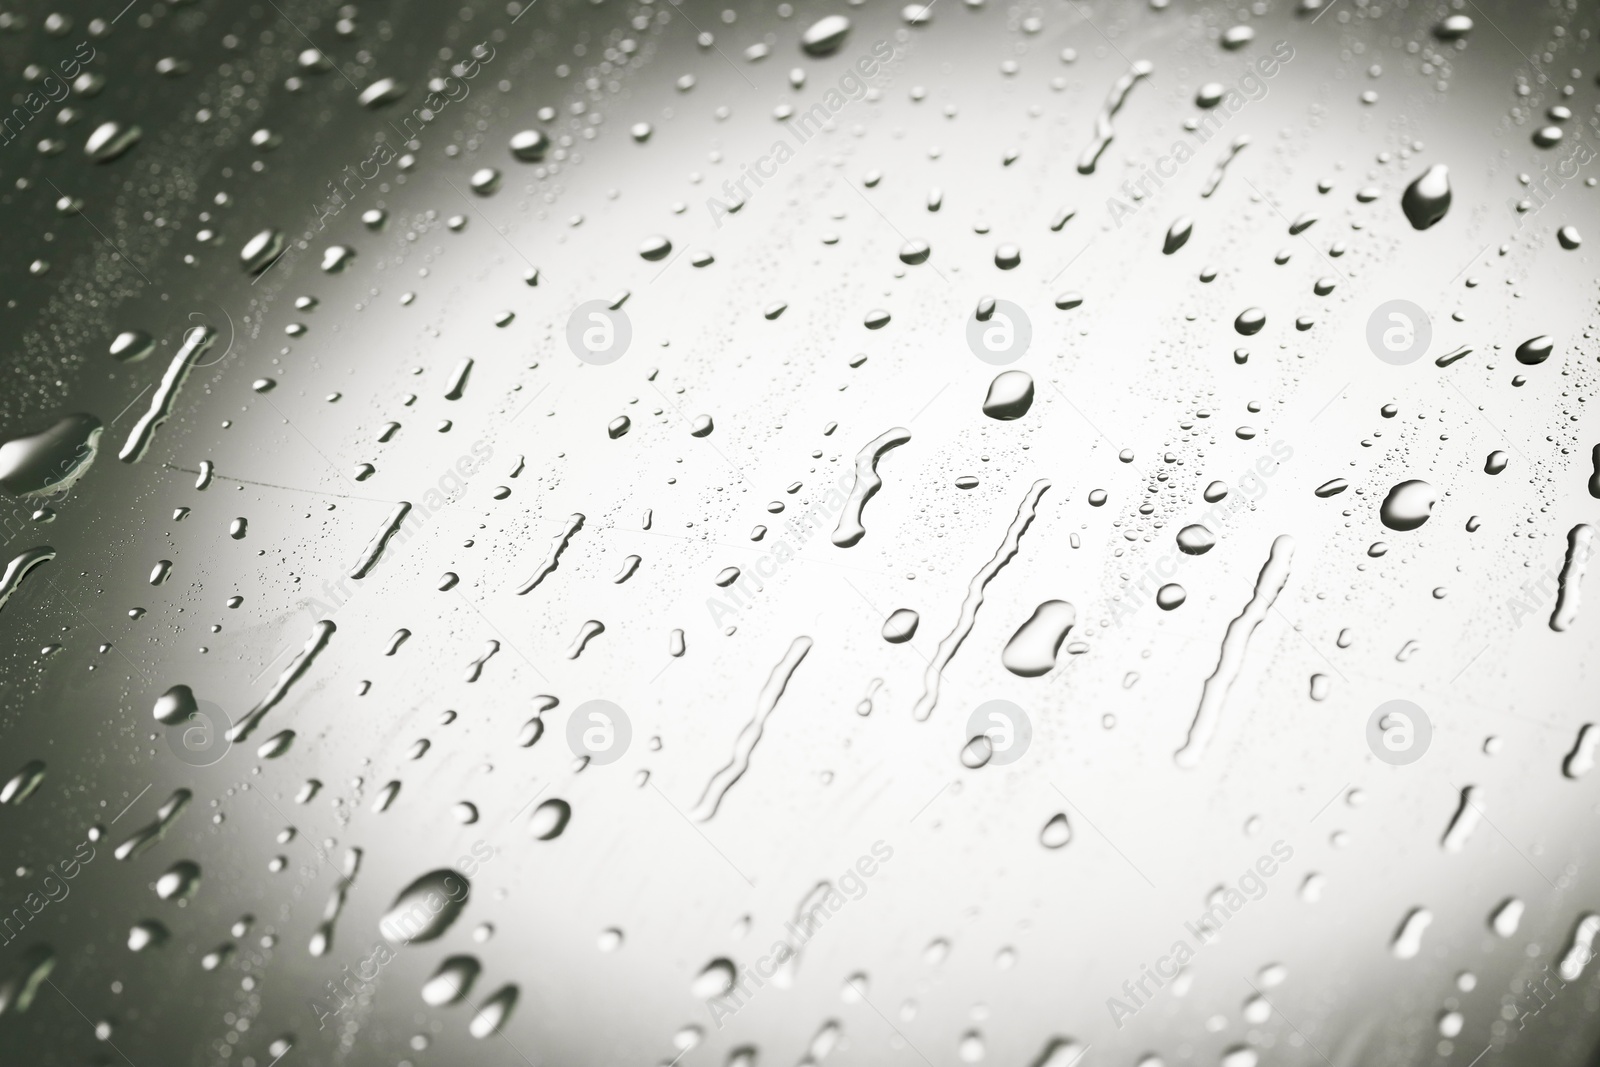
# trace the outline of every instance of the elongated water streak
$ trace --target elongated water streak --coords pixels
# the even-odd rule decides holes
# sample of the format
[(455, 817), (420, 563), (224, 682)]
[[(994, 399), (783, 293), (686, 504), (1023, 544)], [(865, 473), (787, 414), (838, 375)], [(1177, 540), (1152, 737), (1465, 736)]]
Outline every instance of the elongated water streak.
[(1198, 765), (1216, 731), (1223, 703), (1241, 669), (1251, 636), (1271, 608), (1287, 582), (1294, 546), (1293, 538), (1285, 533), (1274, 540), (1267, 560), (1260, 572), (1251, 598), (1238, 616), (1229, 623), (1223, 639), (1217, 666), (1204, 685), (1202, 695), (1186, 742), (1175, 754), (1175, 760), (1180, 767), (1191, 768)]
[(229, 741), (242, 741), (250, 735), (265, 715), (285, 697), (294, 683), (309, 670), (318, 655), (327, 644), (336, 627), (332, 620), (324, 619), (314, 624), (311, 634), (302, 649), (279, 676), (262, 700), (237, 724), (228, 732)]
[(519, 595), (523, 595), (535, 588), (551, 573), (557, 568), (561, 556), (573, 536), (583, 525), (586, 517), (581, 513), (573, 513), (568, 519), (562, 529), (552, 540), (550, 549), (545, 559), (534, 573), (517, 591)]
[(197, 360), (209, 349), (216, 336), (216, 331), (208, 326), (194, 327), (186, 333), (184, 343), (175, 355), (152, 396), (150, 406), (134, 425), (119, 455), (121, 462), (134, 463), (143, 457), (157, 428), (168, 418), (177, 395)]
[(55, 559), (56, 553), (51, 546), (36, 546), (17, 555), (9, 562), (0, 578), (0, 609), (4, 606), (20, 587), (23, 578), (32, 570), (43, 563)]
[(1047, 479), (1040, 479), (1034, 482), (1024, 497), (1001, 545), (994, 555), (972, 578), (956, 624), (941, 641), (925, 672), (924, 692), (912, 710), (916, 721), (927, 721), (938, 702), (942, 674), (971, 631), (984, 598), (985, 587), (1018, 552), (1021, 538), (1035, 517), (1039, 500), (1052, 483)]
[(409, 501), (400, 501), (393, 508), (382, 525), (369, 542), (362, 554), (350, 571), (350, 578), (358, 580), (364, 578), (381, 558), (388, 543), (400, 528), (412, 506)]
[(1077, 166), (1079, 174), (1093, 174), (1099, 158), (1114, 138), (1115, 132), (1111, 120), (1120, 109), (1133, 85), (1153, 72), (1153, 64), (1146, 60), (1139, 60), (1113, 84), (1101, 110), (1095, 118), (1095, 135), (1081, 156)]
[(814, 644), (809, 636), (802, 635), (794, 639), (780, 662), (774, 667), (758, 697), (755, 714), (737, 736), (730, 762), (712, 775), (702, 796), (689, 814), (698, 821), (706, 821), (715, 815), (721, 802), (729, 790), (748, 770), (750, 759), (763, 733), (765, 723), (783, 695), (794, 673)]
[(908, 429), (896, 426), (878, 436), (861, 449), (855, 460), (855, 482), (832, 536), (832, 544), (841, 547), (850, 547), (859, 542), (866, 533), (861, 520), (865, 504), (882, 488), (883, 482), (877, 471), (877, 465), (882, 456), (890, 450), (909, 441), (912, 435)]
[(1587, 524), (1578, 524), (1569, 532), (1567, 553), (1558, 580), (1557, 598), (1549, 624), (1552, 630), (1559, 632), (1569, 629), (1575, 621), (1580, 604), (1581, 588), (1592, 547), (1594, 528)]
[(1251, 139), (1248, 135), (1242, 135), (1235, 139), (1213, 169), (1200, 193), (1201, 198), (1208, 198), (1212, 196), (1219, 186), (1225, 175), (1228, 166), (1239, 153), (1249, 144)]

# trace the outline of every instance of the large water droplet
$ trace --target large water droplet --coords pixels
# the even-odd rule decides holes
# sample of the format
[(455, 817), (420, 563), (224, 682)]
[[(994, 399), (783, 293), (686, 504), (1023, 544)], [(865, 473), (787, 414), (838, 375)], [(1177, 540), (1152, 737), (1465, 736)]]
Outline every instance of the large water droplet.
[(1385, 527), (1402, 532), (1416, 529), (1425, 523), (1431, 515), (1431, 510), (1438, 497), (1436, 490), (1427, 482), (1412, 479), (1399, 483), (1390, 490), (1380, 507), (1380, 519)]
[(1030, 374), (1019, 370), (1008, 370), (1000, 373), (992, 381), (982, 406), (983, 413), (993, 419), (1007, 421), (1018, 419), (1027, 413), (1034, 399), (1034, 384)]
[(1416, 230), (1426, 230), (1444, 218), (1450, 206), (1452, 193), (1448, 178), (1448, 168), (1443, 164), (1436, 164), (1408, 185), (1403, 194), (1401, 204), (1403, 212)]
[(451, 868), (441, 868), (427, 872), (402, 889), (379, 923), (380, 932), (391, 942), (403, 944), (431, 941), (442, 935), (460, 915), (470, 895), (471, 885), (466, 876)]

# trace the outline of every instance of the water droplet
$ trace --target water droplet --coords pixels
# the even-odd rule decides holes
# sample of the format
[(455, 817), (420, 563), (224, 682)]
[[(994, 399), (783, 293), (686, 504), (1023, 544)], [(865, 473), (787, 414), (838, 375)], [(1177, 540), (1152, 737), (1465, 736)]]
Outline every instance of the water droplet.
[(851, 28), (851, 21), (844, 16), (835, 14), (826, 16), (818, 20), (805, 30), (801, 37), (801, 47), (809, 56), (825, 56), (837, 51), (843, 43)]
[(113, 121), (102, 122), (92, 133), (85, 144), (85, 154), (92, 163), (100, 164), (109, 163), (127, 152), (140, 140), (143, 131), (136, 125), (126, 125)]
[(549, 141), (545, 134), (536, 129), (526, 129), (512, 136), (509, 143), (509, 148), (513, 156), (521, 162), (538, 162), (544, 157), (549, 145)]
[(540, 804), (531, 815), (529, 821), (529, 835), (538, 840), (551, 840), (562, 834), (570, 820), (571, 810), (570, 804), (563, 800), (553, 798)]
[(1006, 669), (1021, 677), (1036, 677), (1047, 673), (1054, 668), (1058, 652), (1069, 631), (1076, 621), (1076, 613), (1073, 605), (1063, 600), (1046, 600), (1038, 605), (1031, 616), (1020, 626), (1007, 643), (1002, 652), (1001, 660)]
[(379, 930), (388, 941), (401, 945), (434, 940), (447, 931), (464, 909), (472, 887), (466, 876), (453, 869), (441, 868), (426, 872), (401, 890), (379, 923)]
[(1059, 849), (1071, 841), (1071, 830), (1066, 813), (1062, 812), (1052, 816), (1043, 827), (1040, 834), (1040, 842), (1046, 849)]
[(1202, 524), (1192, 524), (1184, 527), (1178, 532), (1176, 538), (1179, 550), (1188, 555), (1201, 555), (1209, 551), (1216, 543), (1215, 535), (1210, 529)]
[(433, 974), (424, 984), (421, 991), (422, 1000), (431, 1007), (442, 1007), (458, 1003), (467, 998), (482, 969), (478, 959), (467, 955), (454, 955), (443, 960)]
[(1252, 335), (1259, 332), (1264, 326), (1266, 322), (1266, 315), (1263, 309), (1256, 307), (1251, 307), (1246, 309), (1237, 316), (1234, 324), (1236, 331), (1242, 335)]
[(65, 416), (40, 433), (12, 438), (0, 445), (0, 487), (15, 495), (65, 492), (86, 473), (96, 457), (102, 429), (101, 421), (93, 415), (80, 413)]
[(1034, 400), (1034, 385), (1032, 377), (1026, 372), (1018, 370), (1008, 370), (1000, 373), (993, 379), (982, 405), (983, 413), (994, 420), (1008, 421), (1018, 419), (1028, 412)]
[(1429, 483), (1419, 480), (1408, 480), (1397, 484), (1390, 490), (1380, 508), (1380, 518), (1384, 526), (1392, 530), (1404, 532), (1416, 529), (1424, 524), (1431, 516), (1431, 511), (1438, 498), (1437, 492)]
[(406, 93), (407, 85), (393, 78), (381, 78), (371, 84), (359, 94), (358, 101), (361, 106), (371, 109), (380, 108), (396, 101)]
[(1429, 228), (1444, 218), (1451, 204), (1452, 193), (1448, 178), (1448, 168), (1443, 164), (1435, 164), (1406, 187), (1402, 197), (1401, 205), (1404, 213), (1414, 229), (1421, 231)]
[(1191, 237), (1194, 221), (1191, 216), (1181, 216), (1170, 225), (1163, 244), (1163, 254), (1170, 255), (1182, 248)]
[(1520, 344), (1516, 350), (1515, 357), (1520, 364), (1531, 366), (1541, 364), (1549, 358), (1553, 349), (1553, 339), (1547, 335), (1539, 335)]
[(914, 609), (900, 608), (891, 613), (884, 623), (882, 629), (882, 637), (888, 643), (897, 644), (909, 641), (915, 634), (920, 621), (920, 616)]

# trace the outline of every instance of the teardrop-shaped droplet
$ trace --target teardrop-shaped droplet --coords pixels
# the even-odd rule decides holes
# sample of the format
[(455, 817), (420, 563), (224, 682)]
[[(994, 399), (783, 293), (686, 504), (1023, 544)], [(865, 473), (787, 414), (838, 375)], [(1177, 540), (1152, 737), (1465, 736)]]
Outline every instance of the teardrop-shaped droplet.
[(1448, 168), (1443, 164), (1435, 164), (1406, 187), (1402, 196), (1401, 207), (1413, 228), (1420, 231), (1428, 229), (1444, 218), (1451, 204), (1452, 193), (1448, 178)]
[(1530, 366), (1540, 364), (1547, 360), (1553, 351), (1553, 339), (1547, 335), (1539, 335), (1520, 344), (1516, 350), (1515, 357), (1519, 363)]
[(1182, 216), (1173, 222), (1166, 235), (1163, 245), (1163, 254), (1171, 255), (1183, 247), (1188, 241), (1192, 233), (1194, 222), (1193, 218), (1189, 216)]

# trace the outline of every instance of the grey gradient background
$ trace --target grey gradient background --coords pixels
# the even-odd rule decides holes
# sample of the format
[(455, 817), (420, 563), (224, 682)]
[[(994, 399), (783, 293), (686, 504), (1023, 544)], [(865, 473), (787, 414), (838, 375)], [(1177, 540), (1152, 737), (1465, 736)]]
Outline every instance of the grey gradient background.
[[(1590, 1064), (1600, 1034), (1594, 967), (1530, 1018), (1526, 980), (1566, 951), (1578, 917), (1600, 904), (1592, 876), (1598, 778), (1564, 779), (1560, 763), (1594, 709), (1595, 611), (1562, 634), (1508, 604), (1562, 559), (1568, 529), (1600, 513), (1586, 489), (1596, 429), (1593, 244), (1562, 250), (1560, 225), (1600, 238), (1586, 170), (1529, 216), (1508, 206), (1597, 135), (1593, 5), (1536, 3), (1204, 3), (938, 3), (917, 27), (895, 5), (572, 2), (356, 5), (349, 36), (333, 3), (136, 3), (121, 11), (80, 3), (11, 7), (0, 40), (9, 93), (88, 39), (106, 90), (51, 106), (0, 152), (4, 359), (0, 428), (8, 440), (81, 410), (110, 423), (93, 466), (42, 525), (8, 499), (4, 559), (44, 542), (58, 551), (0, 611), (0, 775), (37, 758), (49, 767), (38, 793), (0, 811), (0, 903), (9, 913), (96, 823), (110, 827), (94, 860), (0, 955), (2, 981), (32, 943), (52, 945), (58, 963), (28, 1012), (0, 1014), (0, 1063), (197, 1064), (288, 1064), (720, 1063), (746, 1045), (766, 1064), (797, 1063), (829, 1020), (841, 1028), (830, 1064), (959, 1064), (977, 1033), (987, 1062), (1030, 1064), (1054, 1037), (1088, 1046), (1084, 1064), (1209, 1063), (1247, 1047), (1265, 1064)], [(398, 950), (363, 1003), (321, 1030), (307, 999), (369, 954), (397, 891), (478, 843), (492, 847), (462, 917), (438, 940)], [(791, 989), (766, 988), (720, 1029), (690, 983), (712, 958), (753, 965), (817, 881), (836, 877), (881, 839), (895, 854), (807, 945)], [(820, 503), (865, 442), (900, 424), (913, 439), (884, 458), (861, 544), (841, 550), (815, 535), (731, 618), (708, 609), (723, 567), (756, 570), (787, 518)], [(208, 767), (179, 762), (150, 709), (177, 682), (238, 718), (258, 701), (326, 611), (338, 631), (257, 734)], [(1119, 1030), (1105, 1004), (1277, 840), (1295, 856), (1193, 961), (1187, 996), (1164, 991)], [(1298, 543), (1288, 584), (1258, 631), (1202, 766), (1173, 764), (1226, 629), (1280, 533)], [(1202, 82), (1232, 84), (1279, 40), (1295, 55), (1167, 185), (1117, 225), (1105, 202), (1180, 139)], [(897, 59), (719, 227), (705, 201), (789, 133), (772, 109), (811, 106), (880, 40)], [(966, 349), (966, 323), (985, 294), (1028, 309), (1036, 402), (1023, 420), (987, 420), (978, 408), (995, 371)], [(998, 575), (928, 722), (910, 716), (930, 656), (1031, 483), (1052, 480), (1017, 557)], [(495, 56), (395, 164), (319, 227), (328, 188), (481, 41)], [(1188, 603), (1114, 617), (1113, 598), (1166, 556), (1214, 478), (1255, 500), (1179, 570)], [(742, 779), (709, 823), (686, 819), (792, 640), (814, 639)], [(141, 463), (115, 457), (186, 327), (199, 320), (232, 338), (188, 383)], [(396, 500), (420, 501), (480, 442), (490, 459), (368, 578), (333, 592)], [(1040, 679), (1016, 678), (999, 663), (1006, 639), (1047, 598), (1072, 601), (1083, 650)], [(454, 953), (482, 960), (474, 1001), (515, 982), (521, 1001), (500, 1035), (470, 1038), (471, 1007), (427, 1008), (418, 989)], [(971, 709), (998, 697), (1027, 709), (1033, 746), (1018, 762), (967, 770), (958, 759)], [(573, 308), (624, 291), (634, 342), (610, 367), (584, 365), (564, 343)], [(634, 741), (621, 761), (579, 768), (564, 741), (570, 710), (593, 698), (626, 708)], [(1425, 707), (1436, 733), (1422, 761), (1391, 768), (1367, 750), (1366, 719), (1390, 698)], [(1426, 359), (1393, 368), (1367, 350), (1368, 313), (1396, 297), (1425, 307), (1434, 333)], [(1075, 169), (1107, 90), (1134, 60), (1150, 60), (1095, 175)], [(1409, 534), (1382, 529), (1376, 507), (1392, 484), (1416, 476), (1442, 491), (1430, 522)], [(1419, 234), (1399, 211), (1401, 189), (1434, 162), (1451, 167), (1451, 212)], [(128, 863), (110, 852), (180, 786), (194, 799), (160, 844)], [(307, 950), (349, 848), (364, 855), (327, 955)], [(108, 118), (143, 128), (122, 159), (91, 166), (82, 142)], [(515, 595), (571, 512), (587, 516), (555, 573), (526, 597)], [(295, 242), (254, 285), (237, 252), (268, 225)], [(1459, 853), (1439, 844), (1467, 784), (1487, 817)], [(800, 33), (832, 12), (854, 23), (836, 54), (805, 56)], [(528, 837), (529, 803), (570, 802), (572, 823), (551, 842)], [(1435, 915), (1416, 959), (1389, 954), (1395, 928), (1418, 905)], [(183, 907), (151, 890), (183, 858), (204, 870)], [(106, 346), (133, 327), (164, 345), (142, 363), (117, 364)], [(210, 973), (199, 962), (244, 914), (255, 920), (232, 962)], [(508, 139), (535, 126), (554, 141), (542, 165), (516, 161)], [(1252, 137), (1212, 198), (1198, 193), (1227, 140)], [(1243, 1008), (1273, 963), (1287, 968), (1264, 1023)], [(882, 617), (902, 606), (922, 613), (913, 642), (885, 644)], [(128, 928), (153, 917), (172, 930), (166, 946), (131, 954)], [(1510, 895), (1528, 905), (1516, 936), (1496, 937), (1487, 916)], [(1530, 140), (1557, 102), (1574, 112), (1555, 149)], [(1522, 369), (1513, 348), (1541, 332), (1556, 339), (1549, 362)], [(533, 748), (515, 742), (544, 693), (560, 698)], [(410, 86), (387, 110), (355, 101), (380, 76)], [(1238, 484), (1276, 444), (1293, 452), (1253, 493)], [(1430, 35), (1456, 9), (1477, 23), (1461, 47)], [(1160, 254), (1168, 225), (1188, 214), (1195, 236), (1174, 256)], [(1074, 839), (1046, 851), (1038, 831), (1062, 810)], [(259, 760), (255, 746), (284, 727), (297, 733), (286, 755)], [(1267, 310), (1267, 328), (1241, 340), (1232, 322), (1249, 305)], [(652, 233), (671, 238), (675, 258), (647, 263), (636, 249)], [(576, 661), (564, 653), (585, 619), (607, 626)], [(338, 69), (304, 75), (294, 57), (314, 44)], [(462, 400), (443, 396), (463, 357), (476, 363)], [(504, 646), (472, 684), (463, 673), (491, 638)], [(341, 274), (317, 269), (335, 243), (358, 253)], [(467, 191), (483, 166), (504, 172), (494, 196)], [(906, 239), (931, 243), (927, 264), (899, 262)], [(1218, 40), (1241, 22), (1257, 32), (1238, 52)], [(1327, 878), (1320, 903), (1298, 894), (1308, 872)], [(1001, 243), (1021, 247), (1017, 270), (994, 266)], [(1433, 357), (1464, 343), (1474, 353), (1444, 370)], [(1323, 501), (1311, 489), (1337, 476), (1352, 489)]]

